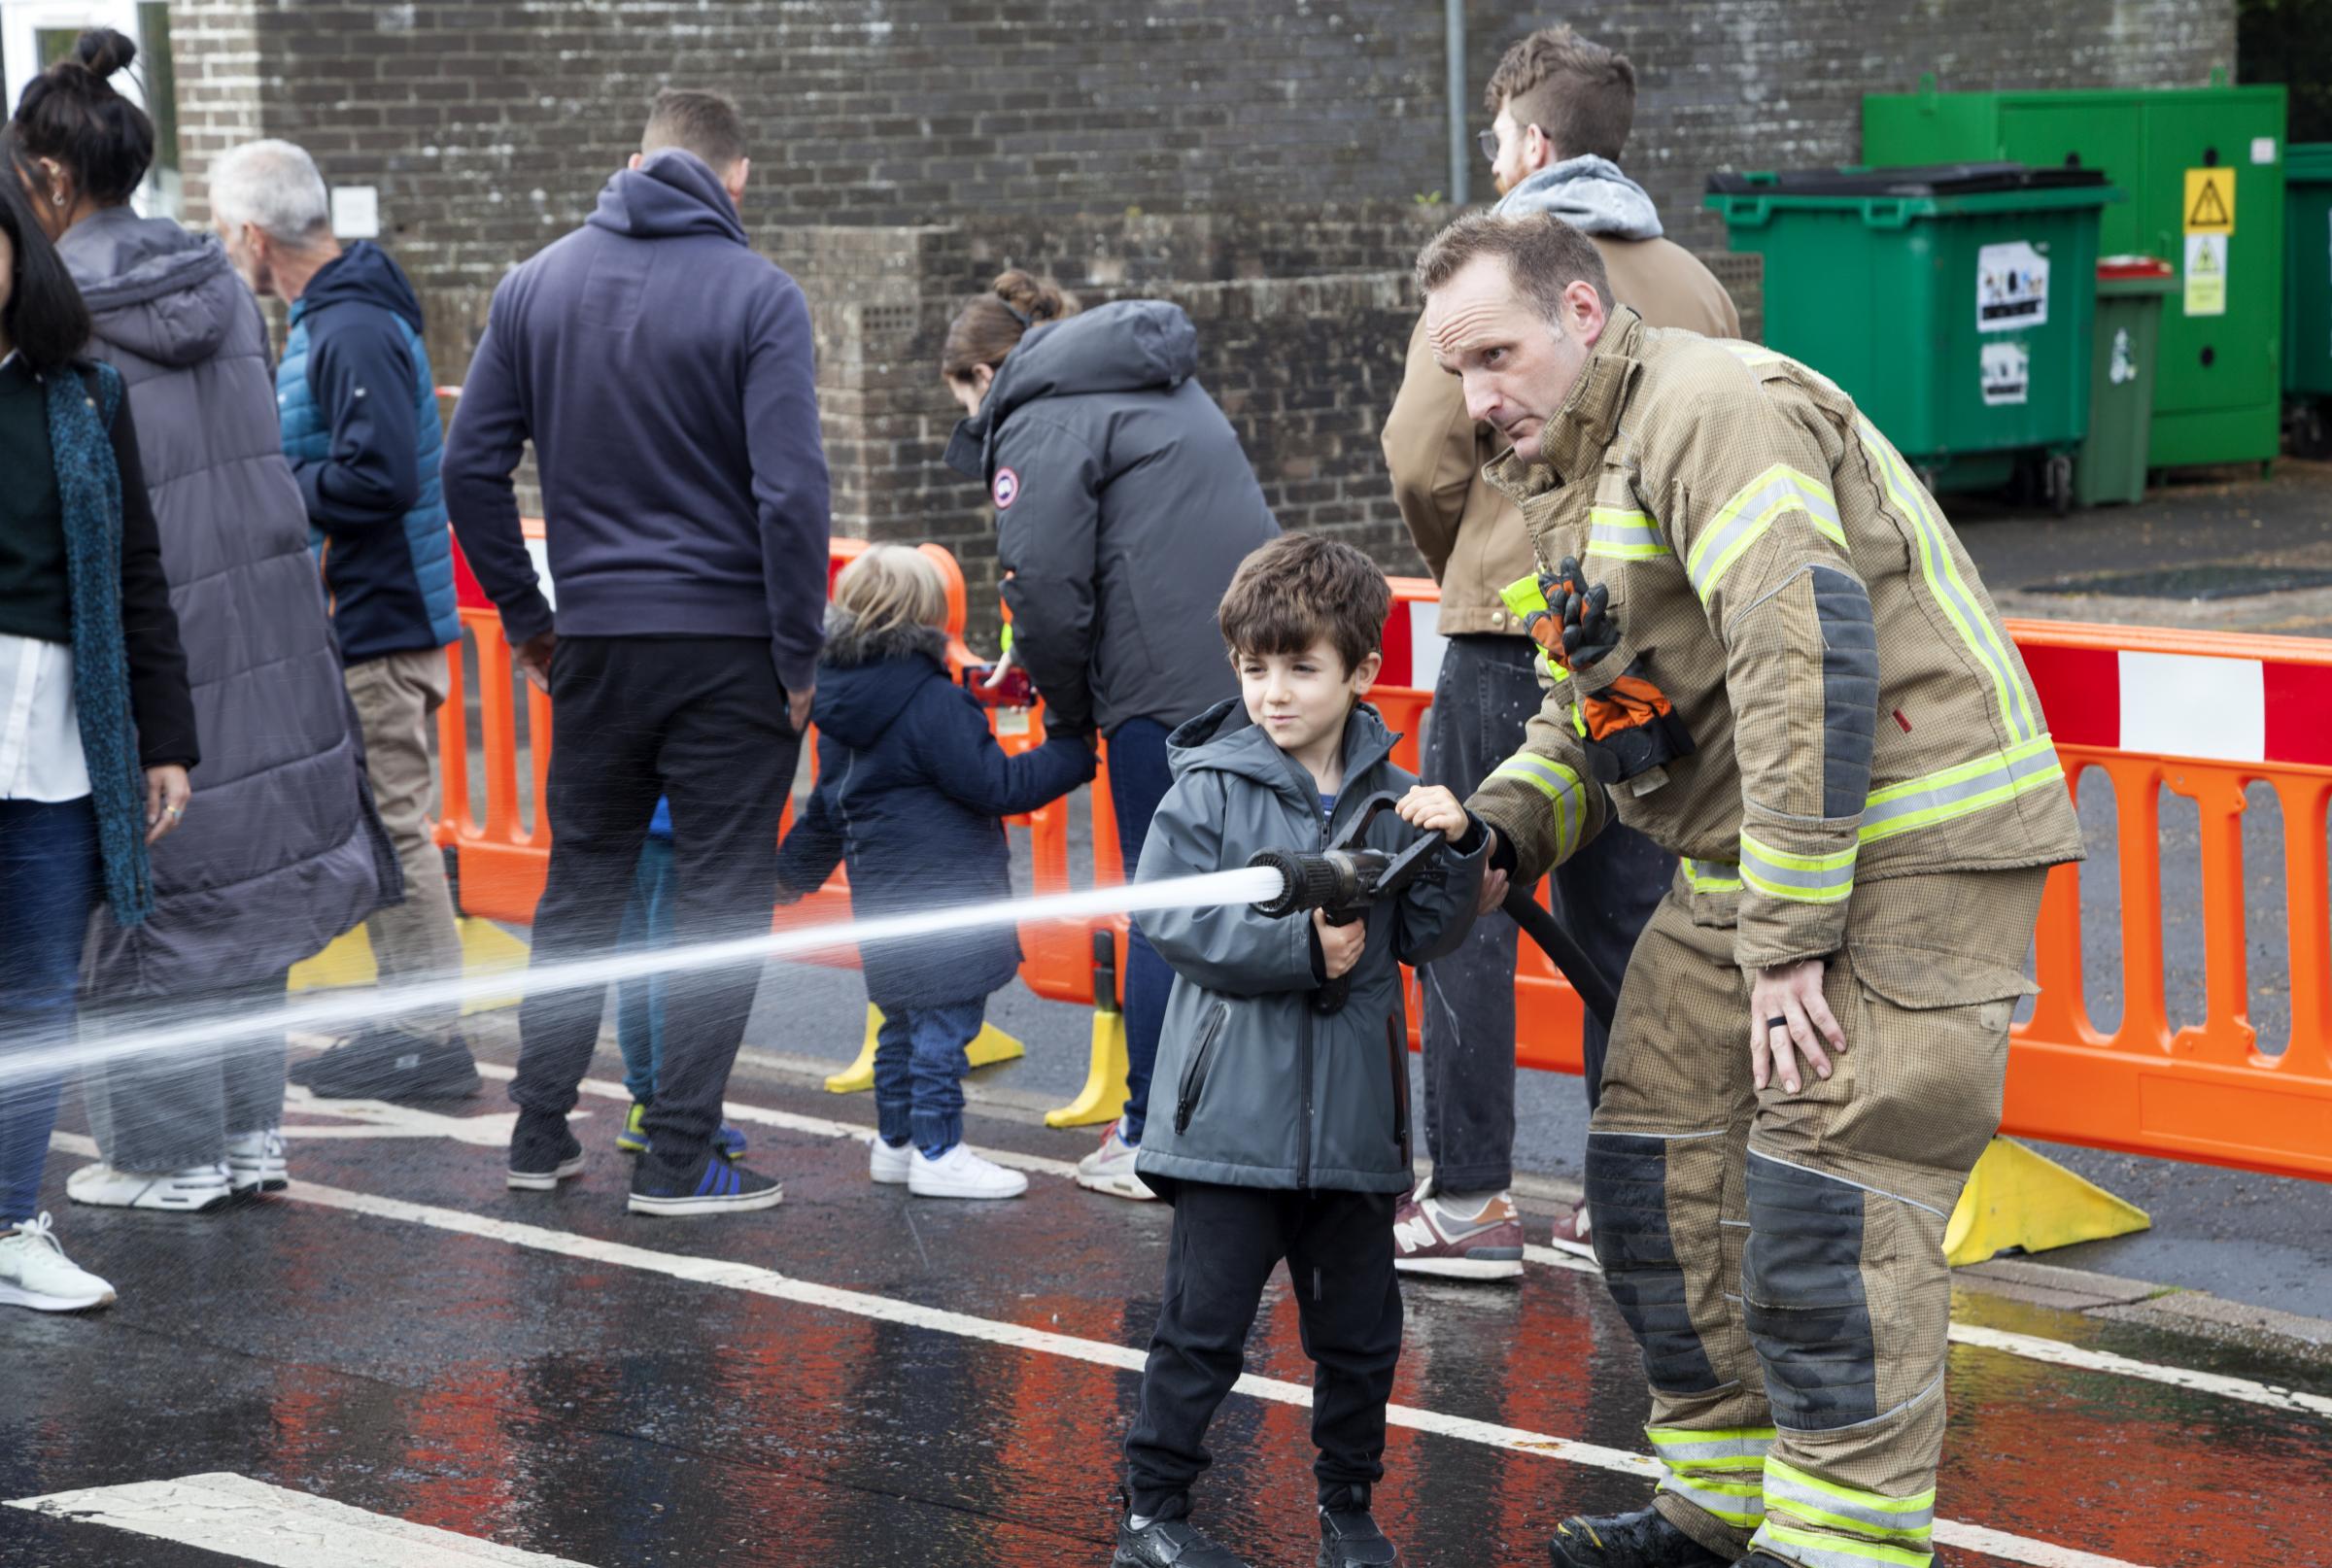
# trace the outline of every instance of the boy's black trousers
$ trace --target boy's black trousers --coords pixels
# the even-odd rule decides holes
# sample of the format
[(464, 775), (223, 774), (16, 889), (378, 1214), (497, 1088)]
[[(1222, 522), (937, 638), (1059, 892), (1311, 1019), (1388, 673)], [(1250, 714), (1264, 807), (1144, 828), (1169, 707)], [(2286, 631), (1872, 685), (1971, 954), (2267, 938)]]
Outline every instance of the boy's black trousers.
[(1286, 1259), (1298, 1309), (1303, 1346), (1315, 1364), (1313, 1430), (1320, 1500), (1341, 1503), (1348, 1487), (1366, 1488), (1382, 1478), (1389, 1401), (1401, 1342), (1402, 1305), (1393, 1265), (1392, 1222), (1401, 1194), (1263, 1189), (1187, 1181), (1159, 1184), (1175, 1209), (1163, 1301), (1145, 1370), (1139, 1413), (1125, 1445), (1132, 1511), (1168, 1518), (1188, 1513), (1187, 1490), (1211, 1460), (1203, 1440), (1215, 1414), (1244, 1369), (1244, 1347), (1273, 1266)]

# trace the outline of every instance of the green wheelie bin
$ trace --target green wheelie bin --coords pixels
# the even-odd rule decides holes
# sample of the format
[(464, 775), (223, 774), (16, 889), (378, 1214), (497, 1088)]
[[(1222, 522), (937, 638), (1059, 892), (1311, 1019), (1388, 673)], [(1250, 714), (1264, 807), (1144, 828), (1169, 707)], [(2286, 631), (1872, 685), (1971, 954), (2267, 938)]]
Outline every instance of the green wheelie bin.
[(2109, 256), (2099, 263), (2088, 432), (2075, 464), (2074, 498), (2078, 506), (2140, 502), (2145, 494), (2161, 317), (2166, 297), (2178, 286), (2176, 269), (2167, 261), (2147, 256)]
[(2293, 448), (2300, 456), (2332, 457), (2332, 144), (2306, 144), (2286, 148), (2286, 264), (2282, 391), (2286, 394)]
[(1732, 250), (1764, 255), (1766, 343), (1835, 380), (1935, 489), (1996, 489), (2023, 470), (2038, 473), (2060, 511), (2072, 502), (2072, 457), (2086, 436), (2100, 211), (2120, 196), (2097, 172), (1991, 164), (1712, 175), (1705, 204), (1724, 217)]

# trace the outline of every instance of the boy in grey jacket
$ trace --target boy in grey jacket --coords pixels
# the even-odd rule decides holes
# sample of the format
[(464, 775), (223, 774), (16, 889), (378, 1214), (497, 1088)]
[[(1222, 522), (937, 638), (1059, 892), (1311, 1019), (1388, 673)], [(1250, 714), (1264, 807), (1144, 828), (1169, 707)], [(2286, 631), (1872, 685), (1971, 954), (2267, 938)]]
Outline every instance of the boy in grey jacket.
[[(1251, 904), (1145, 913), (1145, 931), (1175, 972), (1138, 1173), (1176, 1209), (1168, 1272), (1127, 1452), (1129, 1512), (1117, 1534), (1115, 1568), (1238, 1568), (1239, 1560), (1190, 1525), (1188, 1489), (1209, 1461), (1203, 1434), (1242, 1371), (1244, 1346), (1272, 1269), (1286, 1259), (1315, 1377), (1314, 1422), (1322, 1568), (1398, 1560), (1369, 1514), (1370, 1489), (1382, 1477), (1387, 1407), (1400, 1345), (1401, 1305), (1393, 1268), (1393, 1211), (1412, 1182), (1402, 964), (1436, 958), (1458, 944), (1473, 917), (1487, 835), (1448, 790), (1423, 787), (1389, 760), (1395, 738), (1361, 698), (1375, 678), (1391, 592), (1381, 571), (1355, 548), (1309, 535), (1285, 534), (1246, 558), (1217, 613), (1243, 693), (1180, 727), (1169, 744), (1176, 781), (1153, 818), (1136, 878), (1146, 882), (1246, 866), (1260, 849), (1320, 849), (1380, 791), (1407, 792), (1368, 834), (1372, 846), (1398, 851), (1426, 832), (1447, 837), (1445, 879), (1417, 885), (1349, 925), (1259, 915)], [(1341, 977), (1350, 994), (1335, 1012), (1315, 1009), (1317, 992)]]

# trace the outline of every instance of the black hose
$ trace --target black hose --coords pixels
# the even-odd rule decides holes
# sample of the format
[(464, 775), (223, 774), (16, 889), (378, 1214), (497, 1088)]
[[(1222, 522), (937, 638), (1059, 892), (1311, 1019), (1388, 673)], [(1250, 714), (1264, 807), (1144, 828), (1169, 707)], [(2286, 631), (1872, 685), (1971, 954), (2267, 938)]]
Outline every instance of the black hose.
[(1516, 887), (1505, 898), (1500, 907), (1536, 943), (1569, 982), (1588, 1011), (1609, 1029), (1616, 1014), (1617, 995), (1613, 984), (1547, 910), (1537, 903), (1527, 889)]

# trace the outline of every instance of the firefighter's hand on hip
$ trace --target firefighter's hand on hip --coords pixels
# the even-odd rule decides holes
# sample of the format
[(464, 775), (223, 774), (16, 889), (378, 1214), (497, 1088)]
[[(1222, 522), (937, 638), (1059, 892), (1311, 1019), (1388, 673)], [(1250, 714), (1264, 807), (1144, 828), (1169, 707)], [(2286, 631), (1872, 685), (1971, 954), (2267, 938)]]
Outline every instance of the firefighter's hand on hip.
[(1752, 985), (1750, 1043), (1755, 1086), (1761, 1091), (1777, 1079), (1785, 1093), (1797, 1094), (1804, 1081), (1800, 1060), (1823, 1080), (1832, 1076), (1831, 1055), (1845, 1050), (1845, 1038), (1823, 994), (1825, 964), (1819, 958), (1760, 970)]

